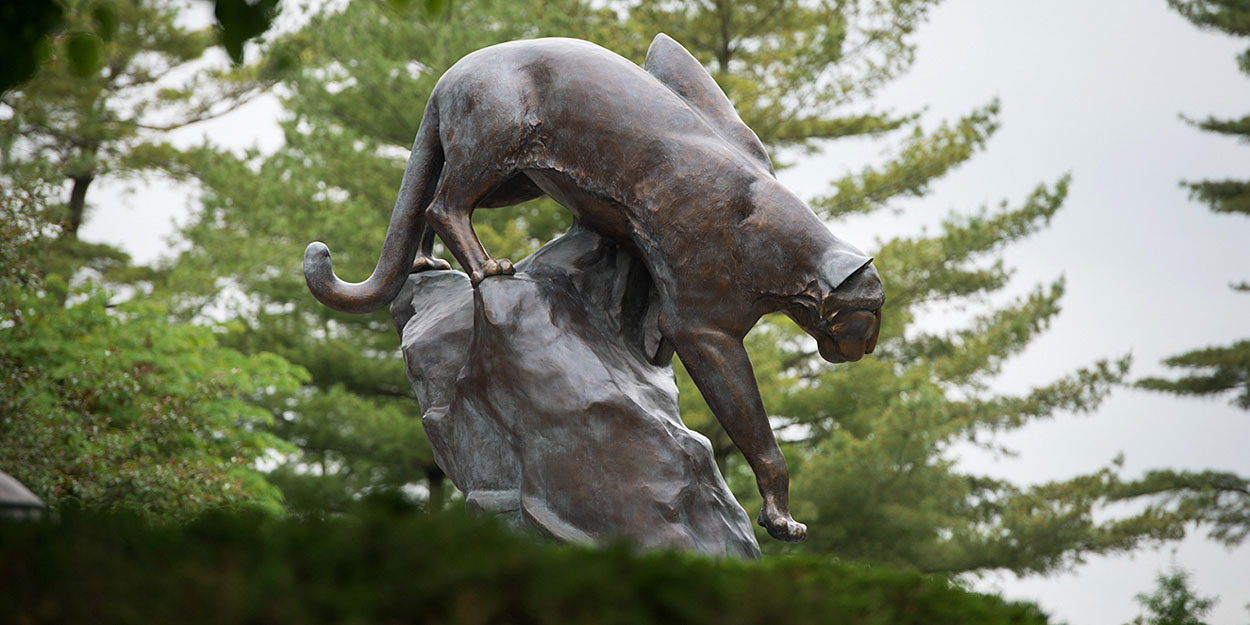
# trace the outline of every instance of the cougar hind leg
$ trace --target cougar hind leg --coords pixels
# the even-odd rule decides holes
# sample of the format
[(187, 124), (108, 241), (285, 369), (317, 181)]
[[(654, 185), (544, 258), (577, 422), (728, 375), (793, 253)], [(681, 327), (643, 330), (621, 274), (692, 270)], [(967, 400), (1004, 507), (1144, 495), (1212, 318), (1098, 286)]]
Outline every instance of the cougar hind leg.
[(410, 273), (417, 273), (432, 270), (448, 270), (452, 267), (448, 262), (433, 255), (433, 246), (435, 233), (428, 223), (423, 223), (419, 250), (414, 260)]
[(517, 173), (512, 171), (489, 170), (472, 172), (457, 169), (449, 158), (443, 179), (432, 203), (426, 211), (426, 223), (441, 239), (469, 275), (474, 287), (487, 277), (494, 275), (511, 275), (514, 271), (511, 261), (505, 259), (495, 260), (487, 254), (472, 227), (471, 218), (473, 210), (496, 189)]
[[(500, 186), (492, 190), (478, 202), (475, 208), (491, 208), (511, 206), (544, 196), (544, 192), (523, 173), (517, 173)], [(411, 272), (416, 273), (422, 271), (452, 268), (447, 262), (434, 256), (432, 251), (435, 233), (428, 223), (424, 223), (420, 248)]]

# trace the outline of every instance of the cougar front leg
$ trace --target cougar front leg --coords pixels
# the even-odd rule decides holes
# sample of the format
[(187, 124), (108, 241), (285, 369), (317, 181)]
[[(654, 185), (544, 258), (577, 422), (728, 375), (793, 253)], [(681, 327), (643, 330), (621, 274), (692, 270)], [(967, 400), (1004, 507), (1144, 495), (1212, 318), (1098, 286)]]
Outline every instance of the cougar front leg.
[(511, 262), (506, 259), (494, 260), (488, 256), (472, 227), (471, 216), (475, 207), (494, 188), (508, 179), (509, 175), (502, 172), (481, 173), (471, 179), (452, 170), (453, 162), (449, 159), (444, 172), (444, 177), (434, 201), (426, 211), (426, 222), (441, 239), (469, 275), (473, 286), (477, 286), (484, 278), (494, 275), (511, 275), (515, 271)]
[(788, 510), (788, 492), (789, 480), (787, 466), (767, 418), (749, 358), (741, 340), (719, 330), (684, 327), (669, 327), (665, 333), (717, 419), (747, 460), (756, 477), (763, 504), (758, 521), (773, 538), (788, 542), (801, 542), (806, 536), (806, 526), (793, 520)]

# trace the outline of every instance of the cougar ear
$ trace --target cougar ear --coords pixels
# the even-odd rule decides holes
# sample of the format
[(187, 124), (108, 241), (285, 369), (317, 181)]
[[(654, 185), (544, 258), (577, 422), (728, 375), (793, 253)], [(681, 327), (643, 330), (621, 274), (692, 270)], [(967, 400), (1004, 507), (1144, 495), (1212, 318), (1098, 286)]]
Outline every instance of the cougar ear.
[(858, 271), (872, 262), (873, 258), (868, 256), (849, 244), (845, 244), (845, 249), (837, 249), (826, 255), (822, 268), (822, 278), (830, 292), (839, 288), (849, 278)]

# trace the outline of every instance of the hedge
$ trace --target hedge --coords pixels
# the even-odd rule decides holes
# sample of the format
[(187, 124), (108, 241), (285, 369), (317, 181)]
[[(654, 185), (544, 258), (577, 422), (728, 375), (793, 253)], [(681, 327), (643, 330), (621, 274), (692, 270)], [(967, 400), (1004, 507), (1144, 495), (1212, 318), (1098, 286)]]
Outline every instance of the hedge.
[(909, 625), (1047, 624), (1047, 619), (1035, 606), (970, 592), (941, 577), (797, 557), (770, 558), (760, 562), (717, 561), (680, 553), (636, 554), (623, 544), (602, 549), (555, 545), (507, 531), (489, 520), (454, 514), (425, 515), (391, 502), (374, 503), (347, 517), (318, 520), (273, 517), (262, 514), (208, 514), (183, 524), (153, 522), (134, 514), (62, 510), (55, 521), (0, 522), (0, 623), (23, 625), (64, 623), (101, 624), (203, 623), (310, 624), (326, 623), (535, 624), (800, 624)]

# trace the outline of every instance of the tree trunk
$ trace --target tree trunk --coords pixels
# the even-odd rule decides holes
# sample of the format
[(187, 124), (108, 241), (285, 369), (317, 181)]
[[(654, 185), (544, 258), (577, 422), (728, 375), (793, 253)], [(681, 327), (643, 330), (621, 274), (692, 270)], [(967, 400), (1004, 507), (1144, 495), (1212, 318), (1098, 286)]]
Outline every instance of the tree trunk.
[(78, 236), (78, 231), (82, 223), (85, 209), (85, 199), (88, 188), (94, 179), (94, 174), (90, 173), (71, 178), (73, 183), (68, 208), (68, 215), (64, 225), (64, 234), (66, 238), (76, 240)]
[(717, 54), (717, 62), (719, 70), (721, 74), (728, 74), (731, 58), (731, 40), (732, 4), (724, 0), (719, 0), (716, 4), (718, 17), (720, 18), (720, 45)]

